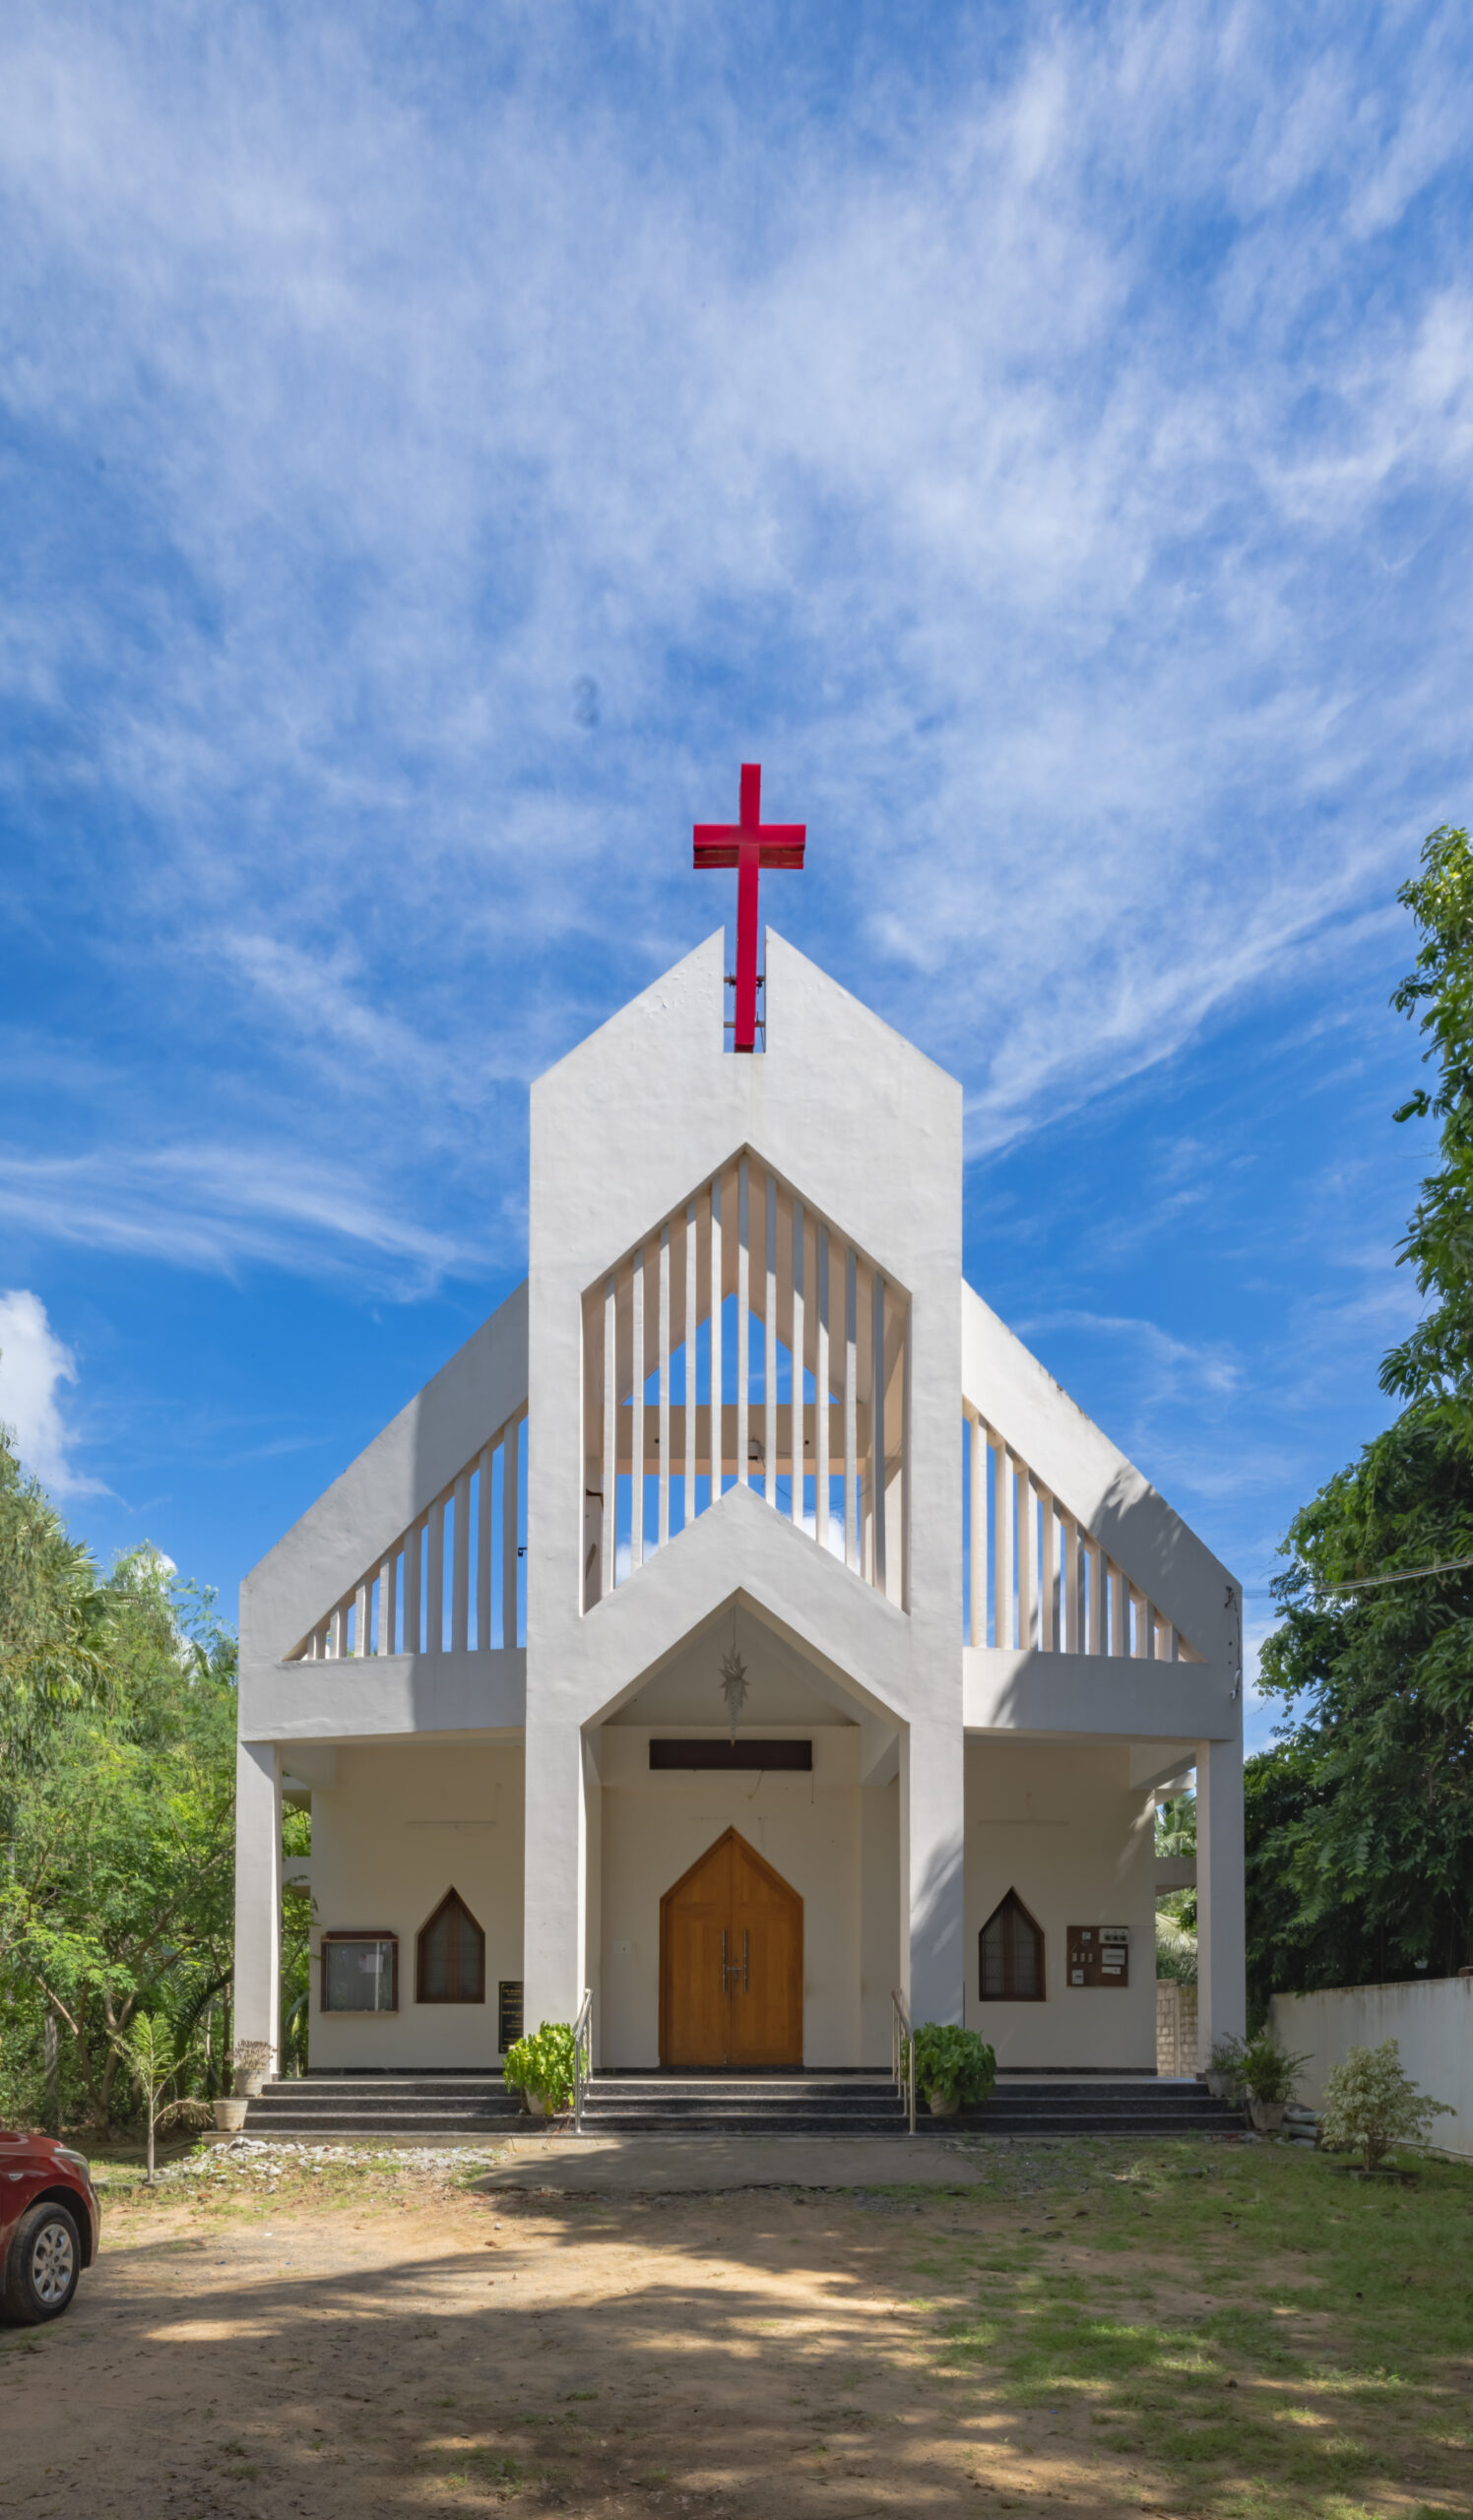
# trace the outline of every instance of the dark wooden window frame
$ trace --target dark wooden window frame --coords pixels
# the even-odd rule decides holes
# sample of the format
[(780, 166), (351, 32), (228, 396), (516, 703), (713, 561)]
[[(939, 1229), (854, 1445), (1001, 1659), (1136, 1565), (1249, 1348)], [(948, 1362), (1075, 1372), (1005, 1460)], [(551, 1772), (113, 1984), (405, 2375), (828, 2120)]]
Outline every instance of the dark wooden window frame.
[[(1044, 1931), (1011, 1886), (980, 1928), (978, 1944), (978, 1980), (979, 2001), (1042, 2002), (1047, 1999), (1046, 1977), (1046, 1937)], [(999, 1992), (987, 1989), (984, 1953), (987, 1932), (1010, 1909), (1014, 1911), (1035, 1937), (1037, 1986), (1030, 1992), (1020, 1992), (1007, 1982), (1011, 1977), (1011, 1953), (1004, 1938), (1004, 1986)]]
[(777, 1771), (810, 1773), (812, 1769), (812, 1739), (743, 1739), (652, 1737), (649, 1743), (649, 1766), (651, 1771), (706, 1771), (727, 1772)]
[[(397, 2012), (399, 2005), (399, 1938), (397, 1933), (367, 1930), (333, 1929), (322, 1932), (320, 1957), (322, 1972), (319, 1987), (319, 2011), (347, 2014), (361, 2012), (368, 2017), (381, 2017), (384, 2012)], [(372, 2008), (329, 2005), (327, 2001), (327, 1969), (324, 1955), (328, 1946), (347, 1943), (388, 1945), (391, 1954), (389, 2003)]]
[[(485, 1933), (453, 1884), (416, 1934), (416, 2003), (485, 2003)], [(479, 1982), (474, 1992), (464, 1991), (460, 1937), (457, 1930), (453, 1944), (455, 1991), (428, 1993), (425, 1987), (424, 1946), (426, 1937), (449, 1910), (455, 1910), (468, 1921), (480, 1938)]]

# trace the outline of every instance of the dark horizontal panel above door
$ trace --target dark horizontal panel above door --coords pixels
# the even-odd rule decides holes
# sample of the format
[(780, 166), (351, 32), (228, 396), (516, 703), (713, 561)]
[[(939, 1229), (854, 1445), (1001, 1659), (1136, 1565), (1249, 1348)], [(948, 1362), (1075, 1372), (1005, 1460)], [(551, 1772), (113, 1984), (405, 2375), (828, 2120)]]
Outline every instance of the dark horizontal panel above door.
[(652, 1771), (695, 1770), (736, 1771), (776, 1770), (810, 1772), (812, 1768), (812, 1744), (810, 1739), (743, 1739), (736, 1742), (714, 1738), (651, 1738), (649, 1745), (649, 1763)]

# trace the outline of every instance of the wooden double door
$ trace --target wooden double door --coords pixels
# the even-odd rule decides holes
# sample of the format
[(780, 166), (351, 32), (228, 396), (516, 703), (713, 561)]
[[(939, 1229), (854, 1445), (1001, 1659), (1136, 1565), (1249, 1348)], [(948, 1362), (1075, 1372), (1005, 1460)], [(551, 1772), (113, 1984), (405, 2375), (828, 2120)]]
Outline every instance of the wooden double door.
[(660, 2053), (668, 2067), (802, 2065), (803, 1902), (790, 1884), (733, 1827), (717, 1840), (661, 1900)]

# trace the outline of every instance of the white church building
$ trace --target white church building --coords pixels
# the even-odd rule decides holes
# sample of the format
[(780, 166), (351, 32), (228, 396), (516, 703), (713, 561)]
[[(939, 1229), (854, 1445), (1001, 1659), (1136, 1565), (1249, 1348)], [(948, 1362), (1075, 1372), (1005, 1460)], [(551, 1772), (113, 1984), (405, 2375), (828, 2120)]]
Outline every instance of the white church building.
[[(1194, 1772), (1198, 1799), (1199, 2042), (1245, 2028), (1241, 1596), (1229, 1573), (962, 1277), (963, 1102), (960, 1085), (771, 930), (762, 1046), (733, 1052), (721, 931), (639, 995), (532, 1088), (528, 1276), (246, 1578), (240, 1602), (236, 2035), (277, 2042), (283, 1873), (312, 1889), (310, 2057), (312, 2068), (491, 2068), (524, 2022), (573, 2021), (590, 1995), (597, 2068), (887, 2067), (897, 1999), (916, 2021), (962, 2022), (990, 2038), (1004, 2069), (1156, 2071), (1154, 1800)], [(311, 1805), (310, 1858), (283, 1865), (283, 1798)]]

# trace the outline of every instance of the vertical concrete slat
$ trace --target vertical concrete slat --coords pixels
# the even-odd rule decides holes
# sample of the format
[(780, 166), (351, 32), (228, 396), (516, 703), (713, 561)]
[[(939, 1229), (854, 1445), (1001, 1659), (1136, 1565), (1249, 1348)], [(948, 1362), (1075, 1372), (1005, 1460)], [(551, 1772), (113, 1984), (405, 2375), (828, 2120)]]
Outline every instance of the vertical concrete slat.
[(658, 1316), (658, 1378), (659, 1441), (657, 1547), (667, 1547), (670, 1538), (671, 1362), (671, 1266), (669, 1222), (661, 1226), (659, 1244)]
[(765, 1181), (765, 1252), (763, 1347), (764, 1423), (763, 1492), (766, 1503), (776, 1506), (778, 1449), (777, 1432), (778, 1259), (778, 1203), (776, 1178), (770, 1170)]
[(1056, 1649), (1056, 1544), (1055, 1504), (1051, 1491), (1040, 1482), (1037, 1490), (1040, 1515), (1040, 1538), (1038, 1579), (1038, 1643), (1041, 1651), (1052, 1652)]
[(815, 1418), (814, 1422), (815, 1489), (815, 1538), (826, 1550), (830, 1544), (829, 1291), (829, 1241), (827, 1226), (819, 1224), (815, 1230)]
[(422, 1518), (416, 1518), (406, 1533), (404, 1547), (404, 1607), (403, 1628), (405, 1653), (415, 1655), (421, 1651), (421, 1589)]
[(491, 1504), (493, 1445), (487, 1442), (479, 1455), (477, 1488), (477, 1562), (476, 1585), (477, 1621), (477, 1651), (489, 1651), (491, 1642), (492, 1571), (491, 1543)]
[(792, 1314), (791, 1445), (791, 1520), (801, 1530), (804, 1522), (805, 1452), (804, 1358), (804, 1223), (802, 1201), (795, 1194), (793, 1201), (792, 1266), (793, 1274)]
[(631, 1512), (630, 1556), (631, 1573), (644, 1562), (644, 1482), (645, 1459), (644, 1415), (644, 1289), (645, 1255), (643, 1243), (634, 1251), (631, 1276)]
[(739, 1161), (737, 1195), (737, 1273), (736, 1294), (737, 1324), (736, 1423), (736, 1481), (744, 1486), (749, 1484), (748, 1455), (749, 1437), (749, 1324), (750, 1255), (749, 1167), (745, 1155)]
[(505, 1650), (514, 1650), (518, 1642), (518, 1540), (520, 1470), (520, 1420), (515, 1417), (508, 1422), (503, 1435), (502, 1545), (502, 1643)]
[(445, 1498), (442, 1494), (428, 1509), (427, 1539), (425, 1650), (432, 1654), (442, 1653), (444, 1644), (444, 1522)]
[(845, 1562), (852, 1570), (860, 1571), (860, 1527), (858, 1460), (858, 1260), (855, 1248), (849, 1244), (845, 1254), (845, 1498), (844, 1503)]
[(721, 1497), (724, 1466), (724, 1425), (722, 1313), (723, 1299), (722, 1184), (719, 1175), (713, 1177), (710, 1190), (710, 1339), (709, 1343), (710, 1437), (710, 1501), (715, 1502)]
[(697, 1288), (698, 1221), (697, 1202), (692, 1198), (686, 1209), (684, 1371), (685, 1375), (684, 1427), (684, 1472), (682, 1528), (689, 1529), (696, 1516), (696, 1438), (697, 1420), (696, 1376), (698, 1295)]
[(1066, 1512), (1061, 1513), (1064, 1559), (1064, 1650), (1073, 1655), (1081, 1650), (1080, 1627), (1080, 1540), (1076, 1518)]
[(467, 1652), (469, 1641), (470, 1496), (471, 1472), (468, 1467), (458, 1474), (455, 1483), (451, 1601), (451, 1650), (458, 1653)]
[(1024, 1651), (1035, 1644), (1034, 1534), (1035, 1506), (1032, 1474), (1025, 1462), (1018, 1458), (1016, 1467), (1017, 1643)]
[(1000, 1432), (993, 1427), (993, 1648), (1011, 1646), (1012, 1566), (1009, 1501), (1011, 1478), (1006, 1444)]
[(356, 1656), (365, 1657), (369, 1650), (369, 1637), (371, 1613), (371, 1578), (365, 1578), (355, 1587), (354, 1604), (354, 1651)]
[(606, 1280), (604, 1313), (604, 1389), (603, 1498), (600, 1588), (602, 1598), (614, 1589), (616, 1552), (617, 1455), (618, 1397), (616, 1379), (617, 1303), (617, 1280), (612, 1274)]
[(978, 1415), (969, 1417), (970, 1462), (970, 1593), (969, 1641), (975, 1649), (986, 1644), (985, 1622), (988, 1587), (986, 1516), (987, 1448), (985, 1422)]
[(1109, 1565), (1110, 1609), (1110, 1652), (1113, 1658), (1123, 1658), (1126, 1652), (1127, 1638), (1126, 1634), (1127, 1616), (1126, 1584), (1121, 1569), (1110, 1560)]
[(870, 1445), (871, 1505), (873, 1537), (872, 1581), (882, 1595), (887, 1589), (885, 1377), (885, 1282), (878, 1269), (871, 1271), (871, 1413)]
[(378, 1654), (393, 1655), (396, 1650), (397, 1605), (397, 1547), (392, 1547), (381, 1561), (379, 1573)]

